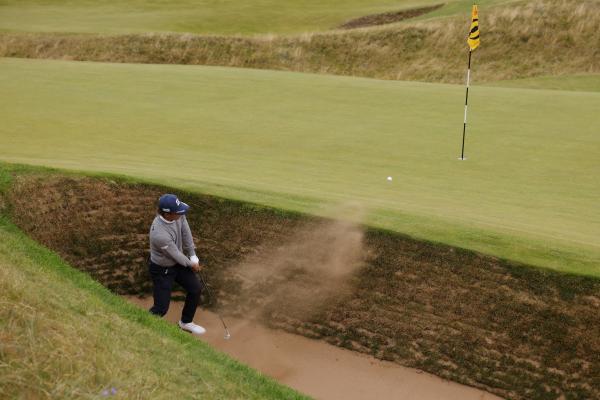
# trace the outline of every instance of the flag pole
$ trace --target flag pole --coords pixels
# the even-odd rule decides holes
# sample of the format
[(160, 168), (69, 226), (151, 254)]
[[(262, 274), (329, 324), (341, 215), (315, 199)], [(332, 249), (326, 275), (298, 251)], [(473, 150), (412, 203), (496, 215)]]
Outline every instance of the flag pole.
[(462, 139), (461, 156), (458, 160), (466, 160), (464, 153), (466, 130), (467, 121), (468, 99), (470, 83), (471, 61), (472, 52), (479, 46), (480, 42), (479, 22), (478, 11), (478, 6), (473, 3), (471, 17), (471, 25), (467, 41), (468, 46), (469, 44), (469, 52), (467, 73), (466, 86), (465, 107), (464, 111), (463, 132)]
[(466, 130), (467, 121), (468, 99), (469, 90), (470, 82), (471, 58), (472, 54), (472, 50), (469, 48), (468, 65), (467, 73), (466, 88), (466, 92), (465, 103), (464, 116), (463, 129), (462, 142), (461, 155), (460, 160), (465, 160), (464, 155), (464, 150)]

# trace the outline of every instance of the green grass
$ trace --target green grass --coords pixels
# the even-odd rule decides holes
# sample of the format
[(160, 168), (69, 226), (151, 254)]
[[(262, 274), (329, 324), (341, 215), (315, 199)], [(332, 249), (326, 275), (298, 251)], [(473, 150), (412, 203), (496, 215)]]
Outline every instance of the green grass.
[(110, 398), (133, 399), (170, 399), (175, 398), (198, 399), (291, 399), (304, 397), (213, 350), (203, 343), (180, 331), (175, 327), (129, 304), (103, 287), (88, 276), (66, 265), (56, 255), (36, 244), (0, 216), (0, 339), (0, 397), (8, 399), (102, 398), (102, 391), (115, 388), (118, 394)]
[[(79, 1), (73, 0), (2, 0), (0, 4), (0, 31), (116, 33), (169, 32), (214, 33), (221, 34), (294, 33), (332, 29), (349, 19), (365, 15), (435, 4), (440, 4), (439, 0), (294, 0), (279, 1), (275, 0), (227, 1), (205, 0), (197, 1), (185, 0), (165, 1), (134, 0), (125, 2), (96, 0)], [(470, 3), (464, 0), (450, 0), (451, 7), (446, 10), (441, 10), (435, 15), (446, 15), (470, 10)], [(486, 4), (502, 3), (507, 0), (482, 0)]]
[(499, 81), (485, 84), (489, 86), (538, 89), (551, 89), (558, 90), (579, 91), (600, 92), (600, 74), (583, 74), (579, 75), (555, 76), (545, 76), (541, 77)]
[(466, 150), (468, 161), (458, 161), (463, 117), (464, 86), (399, 82), (279, 72), (205, 67), (110, 64), (4, 59), (0, 61), (2, 160), (80, 170), (125, 174), (198, 191), (289, 209), (328, 215), (342, 202), (359, 202), (367, 211), (366, 222), (422, 238), (558, 270), (600, 276), (600, 187), (598, 183), (600, 143), (598, 136), (600, 97), (599, 93), (472, 87)]

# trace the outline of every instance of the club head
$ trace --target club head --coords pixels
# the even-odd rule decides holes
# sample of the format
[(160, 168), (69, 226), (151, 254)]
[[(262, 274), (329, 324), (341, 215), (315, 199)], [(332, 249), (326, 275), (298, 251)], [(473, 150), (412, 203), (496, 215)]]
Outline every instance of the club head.
[(224, 338), (225, 340), (229, 340), (231, 337), (231, 336), (228, 330), (225, 333)]

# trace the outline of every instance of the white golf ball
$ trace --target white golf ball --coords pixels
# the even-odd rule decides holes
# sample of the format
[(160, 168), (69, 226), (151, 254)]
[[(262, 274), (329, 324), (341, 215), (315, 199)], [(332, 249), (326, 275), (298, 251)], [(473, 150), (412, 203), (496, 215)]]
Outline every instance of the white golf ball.
[(390, 176), (388, 176), (387, 179), (387, 181), (392, 181), (392, 177)]

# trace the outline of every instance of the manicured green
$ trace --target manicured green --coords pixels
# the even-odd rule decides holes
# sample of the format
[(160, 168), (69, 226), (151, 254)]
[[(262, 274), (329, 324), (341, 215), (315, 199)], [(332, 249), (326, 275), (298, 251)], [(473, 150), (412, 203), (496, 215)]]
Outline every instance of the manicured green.
[(116, 390), (114, 398), (133, 399), (169, 399), (176, 398), (199, 399), (300, 399), (304, 397), (213, 350), (206, 344), (184, 333), (174, 326), (128, 303), (84, 274), (66, 264), (56, 255), (38, 245), (0, 216), (0, 346), (0, 398), (9, 399), (104, 398), (103, 393)]
[(266, 71), (206, 67), (111, 64), (5, 59), (0, 60), (1, 160), (81, 170), (119, 173), (195, 190), (295, 210), (332, 215), (340, 203), (355, 202), (366, 208), (366, 222), (429, 240), (437, 241), (523, 262), (564, 271), (600, 276), (600, 184), (599, 93), (472, 87), (466, 149), (467, 161), (458, 161), (463, 121), (464, 86), (402, 82)]
[[(193, 1), (189, 0), (140, 0), (126, 1), (88, 0), (2, 0), (0, 4), (0, 31), (117, 33), (162, 32), (183, 32), (229, 34), (282, 33), (296, 33), (332, 29), (350, 19), (366, 15), (442, 3), (438, 0), (290, 0), (283, 1), (273, 0), (226, 1), (208, 0)], [(448, 10), (439, 10), (435, 15), (447, 15), (471, 9), (465, 0), (450, 0)], [(482, 0), (486, 4), (502, 3), (508, 0)]]
[(490, 86), (507, 87), (520, 88), (543, 89), (551, 89), (560, 90), (579, 91), (600, 92), (600, 74), (583, 74), (579, 75), (553, 76), (546, 76), (533, 78), (529, 78), (501, 81), (485, 84)]

